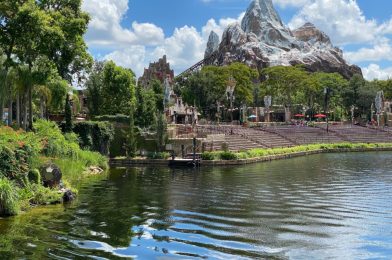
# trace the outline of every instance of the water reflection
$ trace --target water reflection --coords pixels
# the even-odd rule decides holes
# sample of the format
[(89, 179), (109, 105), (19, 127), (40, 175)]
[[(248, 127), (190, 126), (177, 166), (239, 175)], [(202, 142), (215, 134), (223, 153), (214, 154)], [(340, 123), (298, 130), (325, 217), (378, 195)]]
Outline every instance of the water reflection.
[(79, 200), (67, 207), (57, 206), (36, 209), (29, 213), (12, 219), (0, 220), (0, 257), (53, 258), (93, 258), (185, 259), (200, 258), (217, 259), (268, 258), (277, 259), (330, 258), (337, 259), (392, 258), (392, 252), (392, 186), (392, 153), (365, 153), (361, 154), (342, 154), (320, 155), (283, 161), (239, 167), (192, 170), (153, 168), (116, 169), (107, 177), (82, 186)]

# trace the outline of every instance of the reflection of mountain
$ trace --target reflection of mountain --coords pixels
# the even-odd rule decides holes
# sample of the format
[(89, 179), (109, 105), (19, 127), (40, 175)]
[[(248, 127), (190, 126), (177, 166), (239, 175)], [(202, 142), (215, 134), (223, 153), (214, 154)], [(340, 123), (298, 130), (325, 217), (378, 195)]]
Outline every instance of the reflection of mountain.
[(214, 54), (216, 58), (210, 64), (223, 65), (236, 61), (245, 63), (253, 67), (262, 68), (270, 66), (283, 65), (293, 65), (302, 64), (311, 71), (338, 72), (348, 79), (355, 74), (363, 75), (361, 69), (357, 66), (351, 66), (344, 60), (342, 51), (338, 48), (334, 47), (327, 35), (316, 28), (313, 24), (307, 23), (303, 26), (293, 31), (292, 31), (283, 24), (278, 14), (274, 8), (271, 0), (254, 0), (249, 7), (242, 21), (241, 25), (237, 23), (228, 26), (224, 32), (220, 43), (218, 38), (214, 32), (212, 32), (207, 45), (206, 54), (206, 58)]

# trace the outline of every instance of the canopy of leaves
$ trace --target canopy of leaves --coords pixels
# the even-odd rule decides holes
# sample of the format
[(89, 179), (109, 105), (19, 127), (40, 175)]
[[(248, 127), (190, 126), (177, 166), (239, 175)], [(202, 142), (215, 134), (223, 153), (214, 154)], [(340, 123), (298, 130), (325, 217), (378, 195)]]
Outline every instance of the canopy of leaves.
[(235, 88), (234, 92), (235, 100), (235, 106), (239, 106), (243, 104), (252, 104), (253, 98), (254, 81), (258, 79), (259, 75), (257, 71), (241, 63), (234, 63), (226, 67), (206, 66), (200, 71), (188, 76), (188, 78), (180, 83), (178, 90), (186, 103), (191, 104), (195, 104), (204, 115), (214, 115), (217, 108), (217, 102), (229, 106), (226, 94), (226, 90), (230, 76), (235, 79)]

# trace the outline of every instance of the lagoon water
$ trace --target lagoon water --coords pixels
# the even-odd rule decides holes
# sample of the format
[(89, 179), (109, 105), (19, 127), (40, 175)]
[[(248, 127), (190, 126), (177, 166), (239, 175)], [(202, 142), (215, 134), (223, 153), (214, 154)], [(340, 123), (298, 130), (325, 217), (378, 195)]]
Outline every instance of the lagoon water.
[(68, 206), (61, 205), (38, 208), (14, 218), (0, 220), (0, 259), (16, 258), (27, 259), (119, 259), (124, 258), (147, 259), (348, 259), (392, 259), (392, 153), (351, 153), (347, 154), (326, 154), (231, 168), (204, 168), (197, 170), (150, 168), (113, 169), (108, 176), (92, 180), (81, 185), (79, 199)]

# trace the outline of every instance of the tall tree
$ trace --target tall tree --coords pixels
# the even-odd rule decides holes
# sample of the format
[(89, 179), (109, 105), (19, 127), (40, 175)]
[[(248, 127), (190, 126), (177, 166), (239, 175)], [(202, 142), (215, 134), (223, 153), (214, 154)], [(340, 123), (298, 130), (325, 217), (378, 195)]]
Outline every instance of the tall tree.
[(303, 68), (294, 66), (278, 66), (266, 68), (262, 72), (262, 76), (266, 79), (263, 83), (263, 85), (267, 90), (268, 94), (272, 95), (273, 99), (276, 103), (281, 104), (285, 107), (285, 120), (288, 121), (291, 119), (291, 109), (293, 104), (298, 102), (301, 103), (301, 97), (303, 98), (302, 92), (306, 78), (307, 78), (307, 72)]
[(73, 131), (72, 113), (72, 108), (70, 99), (70, 95), (68, 94), (66, 95), (65, 108), (65, 124), (64, 131), (67, 133), (69, 133)]
[(102, 102), (101, 105), (101, 114), (113, 115), (118, 114), (127, 114), (130, 108), (130, 101), (134, 98), (135, 92), (135, 76), (133, 72), (127, 69), (117, 66), (114, 62), (110, 61), (105, 64), (102, 77), (103, 83), (101, 91)]
[(156, 141), (157, 147), (159, 152), (162, 152), (164, 150), (167, 140), (168, 137), (167, 132), (167, 123), (166, 118), (164, 114), (158, 111), (157, 112), (157, 117), (156, 136)]
[(105, 64), (104, 62), (99, 61), (95, 61), (95, 62), (89, 74), (89, 76), (85, 84), (86, 90), (87, 88), (87, 93), (89, 113), (92, 116), (96, 116), (101, 114), (102, 97), (103, 81), (103, 71)]

